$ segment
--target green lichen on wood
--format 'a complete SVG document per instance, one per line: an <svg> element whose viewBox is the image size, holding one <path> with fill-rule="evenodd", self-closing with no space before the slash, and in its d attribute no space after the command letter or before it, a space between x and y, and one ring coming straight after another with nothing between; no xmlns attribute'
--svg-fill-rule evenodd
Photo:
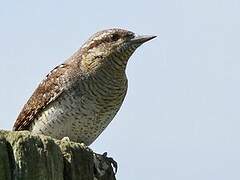
<svg viewBox="0 0 240 180"><path fill-rule="evenodd" d="M102 179L103 176L99 177L95 176L95 172L96 164L99 164L99 162L94 162L94 153L88 148L79 143L75 143L68 140L56 140L46 136L40 135L41 136L33 135L26 131L18 132L0 131L0 179L9 180L13 179L20 180L69 180L85 180ZM108 180L111 179L115 179L112 169L111 164L106 170L106 174L104 174L104 179Z"/></svg>
<svg viewBox="0 0 240 180"><path fill-rule="evenodd" d="M64 163L65 171L64 175L65 179L69 179L88 180L92 180L94 176L94 171L93 173L94 167L93 158L93 154L88 148L84 148L81 144L68 141L64 141L59 144L59 145L61 148L62 153L64 157ZM82 175L81 177L76 176L79 174L83 174ZM80 167L79 164L82 164ZM93 176L88 176L91 175Z"/></svg>
<svg viewBox="0 0 240 180"><path fill-rule="evenodd" d="M0 139L0 153L1 151L0 156L0 179L3 180L10 180L11 178L11 163L10 165L11 161L9 155L8 157L8 152L7 143L5 139Z"/></svg>

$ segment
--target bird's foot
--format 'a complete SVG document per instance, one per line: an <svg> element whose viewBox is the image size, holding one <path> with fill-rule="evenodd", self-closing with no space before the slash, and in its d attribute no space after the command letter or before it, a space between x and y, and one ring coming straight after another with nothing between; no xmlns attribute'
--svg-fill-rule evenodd
<svg viewBox="0 0 240 180"><path fill-rule="evenodd" d="M81 145L80 146L84 149L85 149L90 152L94 153L94 151L85 144L83 142L79 144Z"/></svg>
<svg viewBox="0 0 240 180"><path fill-rule="evenodd" d="M107 152L105 152L101 155L105 158L103 159L107 159L106 160L113 168L114 174L116 174L118 169L118 165L116 161L111 157L107 157Z"/></svg>
<svg viewBox="0 0 240 180"><path fill-rule="evenodd" d="M88 151L93 153L93 150L87 146L87 145L82 142L83 143L80 143L81 148L82 148ZM71 141L69 137L64 137L60 140L63 141L64 141L68 143L71 143Z"/></svg>
<svg viewBox="0 0 240 180"><path fill-rule="evenodd" d="M108 157L106 152L101 155L102 154L98 154L94 153L94 173L96 178L101 177L108 176L108 175L112 176L116 174L117 170L117 162L112 159L114 158Z"/></svg>

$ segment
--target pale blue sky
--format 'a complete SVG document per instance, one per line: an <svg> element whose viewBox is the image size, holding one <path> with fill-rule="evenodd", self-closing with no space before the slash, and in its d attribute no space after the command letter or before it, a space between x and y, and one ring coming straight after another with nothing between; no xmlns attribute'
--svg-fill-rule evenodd
<svg viewBox="0 0 240 180"><path fill-rule="evenodd" d="M185 0L111 1L60 1L52 0L32 1L28 0L14 1L6 1L0 0L0 80L1 84L0 93L0 124L2 129L10 129L23 105L41 80L51 69L62 62L81 46L84 41L93 33L106 28L119 27L131 30L139 34L159 35L157 38L139 48L130 60L127 71L129 79L129 90L123 106L111 124L91 147L99 153L107 151L119 164L118 179L145 180L155 180L159 179L170 180L240 180L240 146L239 142L240 134L240 53L239 49L240 45L240 0L203 0L199 1Z"/></svg>

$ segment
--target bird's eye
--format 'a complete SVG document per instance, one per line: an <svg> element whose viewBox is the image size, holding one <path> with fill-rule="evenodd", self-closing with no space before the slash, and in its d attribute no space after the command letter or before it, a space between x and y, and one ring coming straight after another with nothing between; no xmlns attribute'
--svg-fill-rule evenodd
<svg viewBox="0 0 240 180"><path fill-rule="evenodd" d="M119 39L119 35L117 34L113 34L111 37L112 42L113 41L117 41Z"/></svg>

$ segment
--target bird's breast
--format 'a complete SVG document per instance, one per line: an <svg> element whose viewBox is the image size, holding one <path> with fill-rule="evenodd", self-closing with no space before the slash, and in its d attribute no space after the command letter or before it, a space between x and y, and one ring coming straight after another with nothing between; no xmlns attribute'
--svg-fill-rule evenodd
<svg viewBox="0 0 240 180"><path fill-rule="evenodd" d="M58 100L50 104L41 114L35 122L34 126L32 128L32 132L39 133L49 135L54 137L60 139L66 136L72 140L78 142L83 142L88 145L92 143L108 125L114 117L120 108L126 94L127 88L127 80L124 76L121 80L112 78L104 78L104 75L99 77L93 77L86 80L77 82L64 93L62 95Z"/></svg>

